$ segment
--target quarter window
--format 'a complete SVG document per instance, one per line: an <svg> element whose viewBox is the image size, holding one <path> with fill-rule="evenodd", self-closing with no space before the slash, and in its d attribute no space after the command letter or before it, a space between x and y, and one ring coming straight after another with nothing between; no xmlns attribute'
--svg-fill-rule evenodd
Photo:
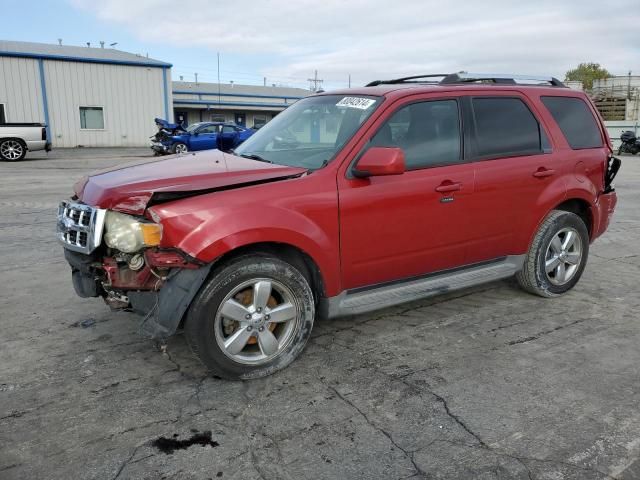
<svg viewBox="0 0 640 480"><path fill-rule="evenodd" d="M542 152L541 129L536 119L523 101L517 98L499 97L473 98L472 102L475 124L476 156L483 158L492 158L536 154Z"/></svg>
<svg viewBox="0 0 640 480"><path fill-rule="evenodd" d="M6 121L5 105L4 104L0 104L0 124L8 123Z"/></svg>
<svg viewBox="0 0 640 480"><path fill-rule="evenodd" d="M81 129L102 130L104 129L104 113L102 107L80 107L80 125Z"/></svg>
<svg viewBox="0 0 640 480"><path fill-rule="evenodd" d="M403 149L405 156L406 168L409 170L457 163L461 161L460 124L457 100L438 100L411 104L400 109L381 127L371 141L370 146L377 146L398 147Z"/></svg>
<svg viewBox="0 0 640 480"><path fill-rule="evenodd" d="M587 105L582 99L573 97L564 97L549 96L542 97L542 101L557 123L570 146L573 149L597 148L602 146L602 137L598 126L592 113L589 109Z"/></svg>

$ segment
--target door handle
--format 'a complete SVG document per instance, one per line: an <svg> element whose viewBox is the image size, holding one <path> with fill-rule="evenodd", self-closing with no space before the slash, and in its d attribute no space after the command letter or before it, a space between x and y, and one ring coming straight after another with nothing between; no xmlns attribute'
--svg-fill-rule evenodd
<svg viewBox="0 0 640 480"><path fill-rule="evenodd" d="M460 183L444 182L434 189L436 190L434 191L441 193L445 193L457 191L461 190L462 184Z"/></svg>
<svg viewBox="0 0 640 480"><path fill-rule="evenodd" d="M551 176L555 174L555 170L553 169L548 169L544 167L540 167L538 170L533 173L533 176L537 178L543 178Z"/></svg>

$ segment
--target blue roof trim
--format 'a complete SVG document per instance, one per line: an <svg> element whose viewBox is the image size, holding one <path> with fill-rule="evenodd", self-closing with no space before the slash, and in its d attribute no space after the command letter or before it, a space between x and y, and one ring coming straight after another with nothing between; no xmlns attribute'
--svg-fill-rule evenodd
<svg viewBox="0 0 640 480"><path fill-rule="evenodd" d="M85 57L79 57L60 55L39 54L33 53L0 51L0 57L6 57L29 58L43 60L48 60L67 61L85 63L107 64L133 66L140 66L160 68L171 68L172 64L161 62L154 63L142 61L132 61L122 60L104 59Z"/></svg>
<svg viewBox="0 0 640 480"><path fill-rule="evenodd" d="M220 94L213 92L196 91L174 90L173 94L203 95L214 96L224 96L237 97L258 98L281 99L293 99L298 100L307 97L300 96L278 95L249 94L240 93L236 94L230 93L220 93Z"/></svg>
<svg viewBox="0 0 640 480"><path fill-rule="evenodd" d="M173 100L174 105L178 104L181 105L204 105L214 107L217 105L233 106L244 107L265 107L282 108L286 108L294 104L258 103L230 102L207 101L193 100L181 100L174 97Z"/></svg>
<svg viewBox="0 0 640 480"><path fill-rule="evenodd" d="M52 142L53 140L51 136L50 121L48 106L48 101L43 60L39 59L38 61L39 73L41 87L43 106L43 110L48 142Z"/></svg>

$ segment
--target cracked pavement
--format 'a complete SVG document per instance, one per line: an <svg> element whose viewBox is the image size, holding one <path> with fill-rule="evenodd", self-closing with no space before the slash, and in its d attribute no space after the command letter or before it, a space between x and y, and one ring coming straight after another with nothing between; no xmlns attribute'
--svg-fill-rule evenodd
<svg viewBox="0 0 640 480"><path fill-rule="evenodd" d="M510 279L365 315L319 322L303 355L286 370L266 379L231 383L207 376L180 336L172 337L164 353L138 334L139 316L112 312L98 299L78 299L72 289L69 269L54 238L56 203L70 194L72 184L85 172L149 156L147 149L82 149L53 151L48 158L39 154L20 163L0 163L3 181L0 202L0 479L99 479L420 479L640 479L640 321L640 159L625 155L617 183L619 206L609 231L593 245L586 272L575 290L558 299L543 299L520 291ZM194 444L166 454L152 444L161 436L186 445L199 432L211 432L211 444Z"/></svg>

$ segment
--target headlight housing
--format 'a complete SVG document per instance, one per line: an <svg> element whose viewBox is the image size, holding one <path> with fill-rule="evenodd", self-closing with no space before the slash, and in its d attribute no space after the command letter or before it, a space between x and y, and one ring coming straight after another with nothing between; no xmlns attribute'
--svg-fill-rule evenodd
<svg viewBox="0 0 640 480"><path fill-rule="evenodd" d="M105 229L104 240L107 246L126 253L134 253L145 247L155 246L159 245L162 237L162 225L148 222L142 222L138 219L129 215L111 211L107 211L105 219Z"/></svg>

